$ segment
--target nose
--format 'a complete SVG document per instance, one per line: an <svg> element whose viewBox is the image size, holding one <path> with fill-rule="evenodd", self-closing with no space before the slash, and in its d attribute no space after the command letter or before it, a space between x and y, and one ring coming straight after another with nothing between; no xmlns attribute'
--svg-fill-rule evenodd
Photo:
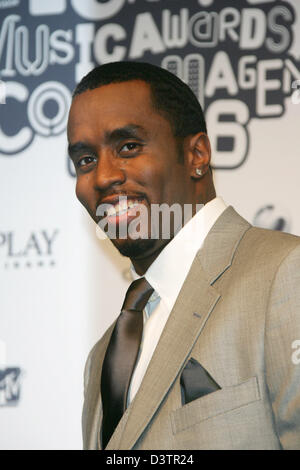
<svg viewBox="0 0 300 470"><path fill-rule="evenodd" d="M107 190L111 186L123 184L126 178L124 170L121 169L118 159L112 155L112 153L107 151L103 151L99 157L95 176L95 180L94 185L95 189L103 191Z"/></svg>

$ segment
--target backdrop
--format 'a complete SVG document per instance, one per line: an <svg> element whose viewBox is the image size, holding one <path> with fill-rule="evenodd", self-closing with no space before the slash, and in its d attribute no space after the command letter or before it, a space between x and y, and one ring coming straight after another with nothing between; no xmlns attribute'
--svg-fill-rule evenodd
<svg viewBox="0 0 300 470"><path fill-rule="evenodd" d="M67 158L65 129L72 90L81 77L97 64L121 60L147 61L162 66L181 77L189 84L204 107L213 151L214 176L218 193L253 224L300 234L299 200L300 64L300 4L298 0L246 0L221 2L212 0L28 0L0 0L0 196L1 206L0 231L0 449L81 449L81 416L84 362L90 349L116 316L129 282L127 260L120 257L108 241L98 240L95 227L76 199L74 170Z"/></svg>

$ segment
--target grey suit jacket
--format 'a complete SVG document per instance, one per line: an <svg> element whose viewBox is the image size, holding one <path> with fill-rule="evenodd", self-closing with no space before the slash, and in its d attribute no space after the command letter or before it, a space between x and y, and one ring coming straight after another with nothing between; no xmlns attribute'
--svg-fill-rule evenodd
<svg viewBox="0 0 300 470"><path fill-rule="evenodd" d="M300 366L297 362L293 342L300 339L300 237L252 227L229 206L220 216L206 238L203 246L197 254L167 322L138 392L119 423L106 449L278 449L300 449ZM100 449L100 431L102 415L100 385L102 363L112 330L112 325L90 352L86 365L84 383L85 397L82 420L83 430L83 444L85 449ZM180 387L180 375L186 363L193 356L222 388L182 406Z"/></svg>

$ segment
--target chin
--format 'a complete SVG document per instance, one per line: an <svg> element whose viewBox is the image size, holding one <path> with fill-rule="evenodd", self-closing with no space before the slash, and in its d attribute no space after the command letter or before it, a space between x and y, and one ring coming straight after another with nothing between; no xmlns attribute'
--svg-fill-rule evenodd
<svg viewBox="0 0 300 470"><path fill-rule="evenodd" d="M132 259L137 258L141 258L153 250L158 240L154 239L137 239L135 240L129 239L120 241L117 240L113 241L114 246L117 248L121 255L128 257Z"/></svg>

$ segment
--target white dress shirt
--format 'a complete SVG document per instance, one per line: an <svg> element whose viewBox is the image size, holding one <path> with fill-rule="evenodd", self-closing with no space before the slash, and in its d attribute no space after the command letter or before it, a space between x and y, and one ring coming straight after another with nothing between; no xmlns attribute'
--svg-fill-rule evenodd
<svg viewBox="0 0 300 470"><path fill-rule="evenodd" d="M132 378L128 395L128 404L132 401L138 390L167 320L170 314L197 252L201 247L208 233L218 218L227 207L222 198L216 197L201 208L184 226L166 246L148 269L144 276L154 289L154 291L147 304L144 311L144 322L143 335L137 363ZM139 278L132 265L131 268L133 279Z"/></svg>

